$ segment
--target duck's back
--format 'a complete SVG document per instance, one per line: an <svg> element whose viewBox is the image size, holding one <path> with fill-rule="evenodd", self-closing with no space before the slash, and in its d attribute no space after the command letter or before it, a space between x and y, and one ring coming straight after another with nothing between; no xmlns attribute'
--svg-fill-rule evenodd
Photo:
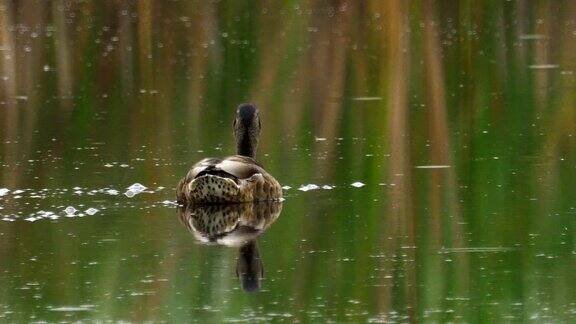
<svg viewBox="0 0 576 324"><path fill-rule="evenodd" d="M179 203L227 203L272 200L276 200L282 197L282 190L279 183L263 169L257 161L249 157L234 155L223 159L213 158L208 158L200 161L193 166L188 173L180 182L177 188L177 198Z"/></svg>

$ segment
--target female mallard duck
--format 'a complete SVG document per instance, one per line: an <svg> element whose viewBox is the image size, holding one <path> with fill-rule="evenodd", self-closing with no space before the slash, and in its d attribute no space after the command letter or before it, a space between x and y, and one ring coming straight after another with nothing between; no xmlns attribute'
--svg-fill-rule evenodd
<svg viewBox="0 0 576 324"><path fill-rule="evenodd" d="M195 203L205 204L210 203L233 203L274 200L279 200L282 196L282 189L277 180L264 170L263 166L254 159L258 143L261 127L257 108L252 104L243 104L238 107L234 125L234 133L236 141L237 155L230 156L222 159L214 158L207 158L200 161L193 166L188 173L179 183L177 189L177 201L184 204Z"/></svg>

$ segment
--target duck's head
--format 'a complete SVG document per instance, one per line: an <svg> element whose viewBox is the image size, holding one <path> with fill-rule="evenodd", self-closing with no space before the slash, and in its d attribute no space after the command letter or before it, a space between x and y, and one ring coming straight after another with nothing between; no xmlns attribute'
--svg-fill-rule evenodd
<svg viewBox="0 0 576 324"><path fill-rule="evenodd" d="M257 149L259 137L261 129L261 125L259 117L258 110L254 104L245 103L238 106L235 120L234 121L234 131L237 147L237 154L250 157L254 157Z"/></svg>

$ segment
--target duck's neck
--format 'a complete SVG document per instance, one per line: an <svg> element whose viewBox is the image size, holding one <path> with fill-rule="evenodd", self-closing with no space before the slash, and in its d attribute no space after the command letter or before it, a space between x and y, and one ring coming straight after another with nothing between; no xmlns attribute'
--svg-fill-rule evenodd
<svg viewBox="0 0 576 324"><path fill-rule="evenodd" d="M254 158L255 156L257 144L252 140L248 134L244 134L238 139L237 144L237 154L240 155L249 157Z"/></svg>
<svg viewBox="0 0 576 324"><path fill-rule="evenodd" d="M262 279L264 272L263 264L259 254L258 246L255 239L239 248L239 255L237 261L237 266L236 271L237 275L241 281L242 288L246 291L258 291L260 288L260 279Z"/></svg>

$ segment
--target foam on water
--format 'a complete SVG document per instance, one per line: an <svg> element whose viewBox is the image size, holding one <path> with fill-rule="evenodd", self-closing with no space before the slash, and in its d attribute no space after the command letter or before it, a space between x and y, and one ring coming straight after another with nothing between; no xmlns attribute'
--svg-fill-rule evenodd
<svg viewBox="0 0 576 324"><path fill-rule="evenodd" d="M109 189L105 191L106 194L113 195L117 195L120 193L117 190L113 189Z"/></svg>
<svg viewBox="0 0 576 324"><path fill-rule="evenodd" d="M354 101L377 101L382 100L382 97L355 97L351 99Z"/></svg>
<svg viewBox="0 0 576 324"><path fill-rule="evenodd" d="M92 208L92 207L85 210L85 213L92 216L93 215L94 215L99 212L99 210L95 208Z"/></svg>
<svg viewBox="0 0 576 324"><path fill-rule="evenodd" d="M136 193L139 193L147 189L147 187L139 183L135 183L133 184L127 188L127 189Z"/></svg>
<svg viewBox="0 0 576 324"><path fill-rule="evenodd" d="M149 189L147 187L139 183L135 183L133 184L127 188L127 191L123 194L127 197L131 198L143 192L147 189Z"/></svg>
<svg viewBox="0 0 576 324"><path fill-rule="evenodd" d="M415 168L420 169L437 169L446 168L450 168L450 166L448 165L418 165L420 166L415 166Z"/></svg>
<svg viewBox="0 0 576 324"><path fill-rule="evenodd" d="M305 192L307 191L319 189L319 186L315 184L308 184L306 185L302 185L298 190Z"/></svg>
<svg viewBox="0 0 576 324"><path fill-rule="evenodd" d="M91 311L96 306L92 305L79 305L77 306L50 306L46 308L50 311L59 312L80 312Z"/></svg>
<svg viewBox="0 0 576 324"><path fill-rule="evenodd" d="M560 66L556 64L536 64L534 65L530 65L529 68L532 69L556 69Z"/></svg>
<svg viewBox="0 0 576 324"><path fill-rule="evenodd" d="M463 247L461 248L444 248L439 251L439 253L489 253L508 252L516 250L515 248L509 247Z"/></svg>
<svg viewBox="0 0 576 324"><path fill-rule="evenodd" d="M75 214L78 210L72 206L69 206L65 208L64 211L67 217L68 216L74 216Z"/></svg>
<svg viewBox="0 0 576 324"><path fill-rule="evenodd" d="M365 186L365 184L361 182L355 182L350 185L357 188L359 188Z"/></svg>
<svg viewBox="0 0 576 324"><path fill-rule="evenodd" d="M11 222L20 220L32 223L41 220L55 221L63 217L70 218L79 218L98 215L105 216L104 210L111 210L119 208L138 208L142 210L157 208L174 208L178 204L173 200L172 192L165 189L171 186L154 184L152 190L140 183L133 183L127 187L123 194L118 190L109 186L101 188L93 188L78 186L67 188L45 188L37 189L25 188L15 189L0 188L0 194L4 196L0 210L0 221ZM331 184L319 184L310 183L296 186L300 192L305 192L317 190L334 190L339 185ZM159 196L155 202L151 202L147 199L143 200L136 200L131 204L127 198L131 199L144 192ZM86 197L93 196L93 201L86 206L82 203L78 203L78 197ZM366 185L361 182L356 182L350 185L358 188ZM288 190L294 187L285 184L282 190ZM62 204L53 204L54 199L64 202ZM34 203L30 205L30 199L34 199Z"/></svg>

